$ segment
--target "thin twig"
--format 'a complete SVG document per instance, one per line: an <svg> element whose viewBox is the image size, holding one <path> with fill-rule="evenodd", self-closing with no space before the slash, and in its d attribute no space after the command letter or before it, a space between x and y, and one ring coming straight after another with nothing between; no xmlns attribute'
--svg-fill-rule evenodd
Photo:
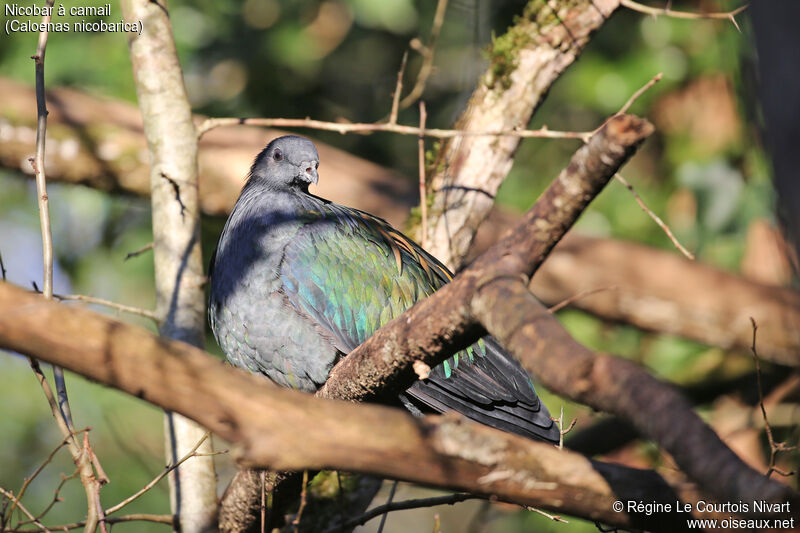
<svg viewBox="0 0 800 533"><path fill-rule="evenodd" d="M746 4L728 12L697 13L691 12L675 11L671 9L671 5L669 3L666 8L658 8L644 5L632 0L620 0L620 5L632 10L636 11L656 17L660 15L664 15L670 17L684 19L722 19L731 21L739 32L741 31L735 19L735 16L745 10L749 6Z"/></svg>
<svg viewBox="0 0 800 533"><path fill-rule="evenodd" d="M419 50L423 57L423 63L418 74L417 79L413 88L400 103L400 107L404 109L408 107L421 97L424 91L428 80L433 70L433 63L436 44L444 21L447 4L447 0L439 0L437 4L428 44L424 46L420 45Z"/></svg>
<svg viewBox="0 0 800 533"><path fill-rule="evenodd" d="M759 398L759 404L764 422L765 430L767 437L770 450L770 454L769 467L765 477L769 478L773 472L775 472L785 477L792 475L792 472L784 472L776 467L776 457L778 452L786 449L784 442L776 443L773 436L772 429L768 421L766 410L764 404L764 400L760 362L756 347L756 338L758 326L754 318L750 317L753 332L751 349L755 362L757 383L757 387Z"/></svg>
<svg viewBox="0 0 800 533"><path fill-rule="evenodd" d="M395 495L399 482L396 480L394 480L387 501L387 505L391 504ZM377 533L382 533L386 523L388 516L388 511L382 514Z"/></svg>
<svg viewBox="0 0 800 533"><path fill-rule="evenodd" d="M35 87L37 106L37 121L36 152L32 164L35 173L43 249L43 297L48 300L53 298L53 254L52 239L45 171L45 149L47 118L48 112L46 106L44 64L48 35L48 29L55 0L48 0L42 20L42 29L39 34L36 52L32 58L35 63ZM30 364L51 407L52 413L60 430L68 442L71 455L80 472L80 478L84 488L87 500L87 516L84 530L88 533L95 531L102 509L99 497L99 489L91 463L87 454L88 444L84 447L79 446L73 434L73 426L63 371L58 365L52 366L57 395L56 399L37 362L31 358Z"/></svg>
<svg viewBox="0 0 800 533"><path fill-rule="evenodd" d="M343 523L329 529L324 533L334 533L343 529L350 528L362 525L378 516L394 511L433 507L441 505L451 505L468 500L484 498L472 494L460 493L447 495L435 497L406 500L397 502L389 502L386 504L372 508L361 515L353 518Z"/></svg>
<svg viewBox="0 0 800 533"><path fill-rule="evenodd" d="M65 437L61 442L48 456L33 473L31 476L25 478L21 487L17 493L18 494L17 498L20 499L23 497L26 490L30 484L52 460L57 452L63 447L67 445L70 437ZM88 432L89 428L84 428L84 429L74 432L70 435L74 436L82 432ZM9 511L9 515L14 509L16 503L12 503L11 509Z"/></svg>
<svg viewBox="0 0 800 533"><path fill-rule="evenodd" d="M58 403L37 360L29 357L29 363L38 381L47 401L54 419L62 434L68 442L69 450L73 460L78 467L81 482L84 487L87 500L87 519L85 523L85 529L87 533L95 531L99 518L97 512L96 501L99 497L96 488L97 483L90 459L86 449L78 444L73 432L68 426L59 408Z"/></svg>
<svg viewBox="0 0 800 533"><path fill-rule="evenodd" d="M35 525L39 527L41 531L49 532L50 530L37 520L13 494L0 486L0 493L14 503ZM10 518L10 512L9 515Z"/></svg>
<svg viewBox="0 0 800 533"><path fill-rule="evenodd" d="M153 320L159 323L160 319L155 311L148 310L115 302L108 300L91 296L74 294L70 295L62 295L54 294L55 298L62 301L80 301L104 306L115 309L119 311L130 313L145 317Z"/></svg>
<svg viewBox="0 0 800 533"><path fill-rule="evenodd" d="M168 524L173 524L173 515L166 515L139 513L117 517L110 517L103 519L106 523L111 525L124 522L141 521ZM51 529L65 531L85 527L86 521L80 521L72 523L51 526ZM10 529L4 530L10 533L31 533L40 532L42 529L21 529Z"/></svg>
<svg viewBox="0 0 800 533"><path fill-rule="evenodd" d="M582 291L561 301L554 305L548 308L550 313L554 313L579 300L603 291L614 290L619 289L615 284L610 286L597 288Z"/></svg>
<svg viewBox="0 0 800 533"><path fill-rule="evenodd" d="M242 125L285 128L304 128L337 132L341 134L358 133L388 132L404 135L411 135L442 139L461 137L490 136L499 137L505 136L525 138L577 139L585 142L608 122L607 120L593 131L563 131L551 130L546 126L533 130L518 128L503 130L470 131L453 129L423 128L392 123L390 117L389 122L365 123L329 122L311 119L223 117L219 118L207 118L197 128L198 139L213 128ZM632 105L639 96L661 78L658 74L634 94L623 107Z"/></svg>
<svg viewBox="0 0 800 533"><path fill-rule="evenodd" d="M535 512L544 516L556 522L569 523L568 521L562 518L558 515L553 515L534 507L527 507L527 510Z"/></svg>
<svg viewBox="0 0 800 533"><path fill-rule="evenodd" d="M668 226L651 210L647 206L629 182L622 177L618 172L614 177L628 189L633 195L639 205L650 217L665 233L677 249L687 258L693 261L695 260L695 256L690 252L677 240Z"/></svg>
<svg viewBox="0 0 800 533"><path fill-rule="evenodd" d="M146 252L147 251L152 250L154 246L154 242L150 242L141 248L135 251L127 253L123 261L126 261L134 257L136 257Z"/></svg>
<svg viewBox="0 0 800 533"><path fill-rule="evenodd" d="M2 257L2 252L0 252L0 274L2 275L2 279L3 281L7 281L7 273Z"/></svg>
<svg viewBox="0 0 800 533"><path fill-rule="evenodd" d="M168 466L152 480L141 489L116 505L106 509L105 514L109 515L114 513L135 500L150 490L154 486L171 472L177 468L183 463L195 455L200 446L209 438L211 432L206 432L203 437L199 440L191 450L174 464Z"/></svg>
<svg viewBox="0 0 800 533"><path fill-rule="evenodd" d="M418 127L386 123L363 123L329 122L310 119L272 118L229 118L207 118L197 129L199 137L214 128L241 125L286 128L307 128L311 129L337 132L341 134L354 133L389 132L406 135L420 135L421 131ZM424 133L426 137L445 139L466 136L508 136L528 138L572 139L587 140L593 132L575 132L550 130L546 126L536 130L526 130L521 128L508 130L474 131L439 129L426 129Z"/></svg>
<svg viewBox="0 0 800 533"><path fill-rule="evenodd" d="M420 101L419 105L420 113L420 134L418 138L418 155L419 177L420 212L421 214L421 246L426 249L427 237L427 193L425 169L425 157L424 134L427 115L424 101Z"/></svg>
<svg viewBox="0 0 800 533"><path fill-rule="evenodd" d="M397 75L397 80L392 102L391 112L390 113L389 124L396 124L397 120L400 97L403 85L403 77L408 55L406 51L402 58L400 68Z"/></svg>
<svg viewBox="0 0 800 533"><path fill-rule="evenodd" d="M560 411L560 415L557 419L553 419L557 423L559 430L560 437L558 447L561 450L563 450L563 439L564 435L568 434L575 426L577 422L577 418L573 418L573 419L565 431L563 427L564 413L563 404Z"/></svg>
<svg viewBox="0 0 800 533"><path fill-rule="evenodd" d="M663 73L658 73L645 84L631 95L631 96L616 113L610 116L599 126L592 132L594 134L600 131L612 118L625 114L630 107L648 90L663 78Z"/></svg>
<svg viewBox="0 0 800 533"><path fill-rule="evenodd" d="M658 73L648 82L642 87L633 94L620 109L617 114L622 114L626 113L633 104L640 96L663 78L663 73Z"/></svg>
<svg viewBox="0 0 800 533"><path fill-rule="evenodd" d="M41 521L54 506L54 505L63 500L58 496L63 487L69 480L74 479L79 476L79 470L76 469L72 474L68 476L61 474L61 479L54 492L52 500L35 518ZM31 523L31 520L18 523L18 527L24 525Z"/></svg>
<svg viewBox="0 0 800 533"><path fill-rule="evenodd" d="M293 529L295 533L298 533L299 529L300 522L302 515L307 503L308 470L303 471L302 485L300 505L293 521Z"/></svg>
<svg viewBox="0 0 800 533"><path fill-rule="evenodd" d="M266 470L260 470L261 488L261 496L260 519L260 533L265 533L266 517Z"/></svg>
<svg viewBox="0 0 800 533"><path fill-rule="evenodd" d="M37 121L35 157L29 159L35 174L42 240L43 258L43 294L46 299L53 299L53 254L52 235L49 208L49 197L47 193L45 169L45 152L47 121L48 111L46 105L44 70L44 64L48 35L47 26L50 22L54 0L48 0L42 20L42 30L40 31L35 55L30 57L35 61L35 88L37 107ZM60 367L54 365L53 369L59 409L66 421L69 429L73 429L71 414L63 371Z"/></svg>

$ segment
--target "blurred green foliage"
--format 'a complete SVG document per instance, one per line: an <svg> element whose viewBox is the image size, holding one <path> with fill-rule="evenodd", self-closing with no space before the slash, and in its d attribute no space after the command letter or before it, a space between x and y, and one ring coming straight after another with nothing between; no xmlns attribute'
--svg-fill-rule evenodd
<svg viewBox="0 0 800 533"><path fill-rule="evenodd" d="M569 130L592 130L659 71L665 78L640 98L631 110L653 119L659 131L622 172L653 210L671 226L677 237L703 261L738 272L752 220L773 218L769 166L756 135L752 69L753 53L745 14L738 17L745 33L739 33L729 22L657 19L622 9L599 31L579 60L558 80L530 126ZM376 121L387 115L401 58L411 38L427 39L436 2L409 0L183 0L170 2L171 17L188 90L195 111L211 115L309 117L325 120ZM151 241L149 206L146 200L112 197L94 190L49 185L57 260L57 291L95 295L143 307L153 307L153 272L149 253L124 262L125 254ZM91 440L112 482L101 491L104 505L112 505L138 489L163 467L160 411L141 402L71 375L69 385L77 426L92 426ZM436 70L425 91L430 127L451 127L488 62L487 47L493 35L500 35L525 5L525 1L452 0L436 53ZM570 332L588 346L638 360L666 379L685 384L748 370L749 360L670 336L644 333L629 326L608 324L575 310L559 313ZM6 354L0 358L0 486L15 490L61 440L24 359ZM46 78L48 86L69 86L134 102L136 98L124 34L96 33L51 33L47 51ZM0 171L0 249L11 280L24 285L41 278L36 202L32 183ZM578 148L576 142L530 139L523 142L510 175L498 194L498 202L512 210L525 211ZM634 240L671 251L673 245L620 184L613 181L577 223L585 233ZM385 134L365 136L303 131L319 139L376 162L397 168L412 180L416 174L416 138ZM33 83L32 55L38 35L20 33L0 36L0 74ZM51 499L60 474L73 472L68 454L63 450L31 487L24 500L31 511L41 510ZM563 531L565 526L534 513L511 513L489 523L491 531ZM82 490L75 480L67 483L47 523L70 522L84 516ZM163 485L130 506L129 512L168 512L168 503ZM203 221L204 254L210 256L223 220ZM565 402L565 419L580 416L584 426L593 413ZM405 86L410 88L422 59L411 51ZM165 530L163 525L123 524L114 527L130 531ZM413 107L400 113L400 122L414 124L419 119ZM594 525L571 519L569 531L594 531ZM735 7L734 2L706 2L704 8L722 10ZM556 414L563 401L544 392L546 402ZM697 9L693 2L673 2L673 9ZM122 18L116 2L109 23ZM222 460L222 479L230 475L231 467ZM219 354L212 338L208 349ZM84 4L66 0L65 7ZM420 531L433 522L419 522Z"/></svg>

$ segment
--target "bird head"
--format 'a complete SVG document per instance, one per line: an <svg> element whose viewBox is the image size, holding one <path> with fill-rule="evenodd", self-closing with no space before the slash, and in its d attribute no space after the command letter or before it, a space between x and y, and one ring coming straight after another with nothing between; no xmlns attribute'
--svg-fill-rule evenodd
<svg viewBox="0 0 800 533"><path fill-rule="evenodd" d="M256 158L250 172L250 181L256 181L260 184L276 190L300 190L306 193L310 184L317 184L318 178L319 155L316 148L312 142L304 137L290 135L277 138L270 142L266 147Z"/></svg>

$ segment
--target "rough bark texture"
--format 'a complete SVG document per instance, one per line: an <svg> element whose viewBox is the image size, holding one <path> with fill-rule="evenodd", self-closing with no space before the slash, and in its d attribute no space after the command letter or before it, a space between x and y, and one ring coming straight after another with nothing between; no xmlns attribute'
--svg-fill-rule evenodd
<svg viewBox="0 0 800 533"><path fill-rule="evenodd" d="M48 137L48 180L89 185L100 190L146 196L150 194L148 157L140 112L137 107L126 102L99 97L72 89L56 88L48 92L50 111ZM322 196L378 215L398 226L403 224L417 199L413 183L396 172L316 141L321 161L321 182L314 192ZM205 215L226 215L235 203L254 157L273 138L286 133L279 130L249 127L215 129L205 134L199 142L200 207ZM32 169L27 159L35 150L36 107L34 89L13 80L0 78L0 166L24 172L32 177ZM204 117L194 116L195 123L202 121Z"/></svg>
<svg viewBox="0 0 800 533"><path fill-rule="evenodd" d="M490 67L481 79L456 127L470 131L494 131L526 127L532 115L553 83L577 57L592 35L619 6L618 0L573 0L554 3L540 0L531 0L514 26L494 41L490 53ZM505 137L469 136L454 139L444 145L438 157L437 167L430 179L430 190L434 192L426 242L431 253L453 269L459 267L467 253L478 227L491 210L496 192L510 170L521 139L513 136Z"/></svg>
<svg viewBox="0 0 800 533"><path fill-rule="evenodd" d="M129 34L130 55L150 158L150 181L154 243L153 253L155 266L156 312L162 319L158 328L162 336L183 341L202 348L204 344L205 311L204 276L199 234L200 211L198 201L197 154L197 137L172 36L172 30L165 3L143 0L127 0L122 3L123 15L128 22L142 21L145 30L140 34ZM213 456L197 457L181 466L170 475L172 509L179 522L181 533L190 533L216 530L217 494ZM178 414L167 412L165 423L168 462L174 463L193 449L206 432L204 428ZM211 453L212 446L209 438L197 449L201 453Z"/></svg>
<svg viewBox="0 0 800 533"><path fill-rule="evenodd" d="M261 378L224 364L191 345L152 335L144 329L87 310L45 301L41 296L0 282L0 308L15 311L0 314L0 347L40 358L193 419L234 444L239 459L247 465L292 470L331 468L367 473L429 485L464 490L510 502L546 508L615 525L670 532L682 527L673 514L654 516L613 512L612 502L629 497L658 502L695 501L699 496L690 484L662 478L654 472L591 461L581 455L512 435L454 416L433 416L417 419L399 409L324 400L276 386Z"/></svg>

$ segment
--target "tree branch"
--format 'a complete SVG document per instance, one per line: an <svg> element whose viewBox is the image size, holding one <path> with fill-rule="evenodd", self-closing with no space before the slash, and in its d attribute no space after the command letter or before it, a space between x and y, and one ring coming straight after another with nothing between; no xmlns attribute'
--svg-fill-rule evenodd
<svg viewBox="0 0 800 533"><path fill-rule="evenodd" d="M187 344L155 336L137 326L126 324L93 312L44 301L40 296L4 283L0 285L0 308L15 310L11 313L0 313L0 347L32 355L191 418L236 445L240 461L248 465L293 470L332 468L365 473L469 492L514 503L555 510L624 527L643 527L656 531L673 531L682 526L671 515L653 516L612 512L611 504L617 499L640 497L649 501L672 502L677 498L691 503L701 496L687 483L665 480L653 471L631 469L589 460L581 455L489 428L454 415L416 419L399 409L321 400L299 392L278 387L263 379L226 365Z"/></svg>
<svg viewBox="0 0 800 533"><path fill-rule="evenodd" d="M484 332L474 320L469 320L469 299L482 278L495 268L495 263L510 254L524 266L524 275L530 275L535 271L588 204L653 129L649 122L630 115L620 115L613 118L576 152L567 168L558 176L520 223L511 233L477 259L452 282L382 328L334 367L327 382L317 393L324 397L361 401L379 397L392 397L412 384L418 377L411 366L416 359L432 367L444 360L451 352L474 343Z"/></svg>
<svg viewBox="0 0 800 533"><path fill-rule="evenodd" d="M69 88L56 88L48 91L50 114L47 119L54 136L49 138L48 180L82 184L105 191L150 196L148 161L141 114L137 107L126 102L99 97ZM323 163L324 177L316 190L321 195L376 214L400 226L407 218L409 209L416 201L414 186L395 172L320 142L316 142ZM200 206L205 215L223 215L228 213L236 201L254 156L271 138L286 134L281 131L250 127L212 130L199 142ZM0 145L0 166L30 174L34 171L26 162L35 149L30 139L36 133L35 93L30 87L0 76L0 92L4 98L0 111L0 125L5 139ZM201 122L206 117L194 116L194 122Z"/></svg>
<svg viewBox="0 0 800 533"><path fill-rule="evenodd" d="M603 319L631 324L641 329L677 335L728 350L750 351L752 339L751 315L759 324L759 357L785 365L800 367L800 293L790 289L759 284L701 263L689 261L671 252L658 250L636 243L594 238L571 234L555 248L551 256L534 277L530 285L531 290L546 303L555 304L585 290L614 286L616 290L602 292L574 301L569 305L596 315ZM496 225L494 229L487 228L480 239L492 242L506 230L502 225Z"/></svg>
<svg viewBox="0 0 800 533"><path fill-rule="evenodd" d="M486 284L496 279L528 277L537 269L552 248L652 128L649 123L623 114L614 118L574 155L569 165L544 193L518 226L506 237L477 259L451 283L388 324L350 354L333 369L330 380L318 393L333 397L360 400L396 393L414 382L413 362L418 359L432 367L457 349L463 349L486 333L475 318L474 295ZM568 397L602 410L624 413L643 434L652 438L674 457L678 465L704 489L726 501L742 498L757 499L764 496L781 501L789 497L784 486L768 482L738 459L699 418L682 397L641 369L606 356L594 356L564 333L557 321L548 312L546 318L538 318L562 344L578 352L580 358L566 375L562 370L562 359L551 354L560 352L545 334L534 347L546 344L550 350L537 350L533 353L514 351L525 366L549 388ZM598 386L606 374L592 375L592 367L609 371L621 368L624 386L609 387L607 391ZM505 319L521 328L527 316L523 313L514 321L506 314ZM708 468L708 463L725 469ZM655 401L649 400L648 389Z"/></svg>
<svg viewBox="0 0 800 533"><path fill-rule="evenodd" d="M204 344L205 316L204 272L200 241L200 214L198 197L197 139L165 1L127 0L121 3L126 22L142 22L144 29L141 33L129 33L129 46L135 84L150 155L150 181L154 243L153 254L155 268L156 316L161 317L159 332L164 337L181 340L201 348ZM207 431L194 422L179 415L168 412L165 418L167 463L177 465L180 457L196 451L199 456L169 473L172 509L183 533L205 532L216 528L216 480L210 439L203 439L199 448L193 448Z"/></svg>
<svg viewBox="0 0 800 533"><path fill-rule="evenodd" d="M577 57L592 35L619 6L618 0L580 0L573 2L559 2L554 10L553 3L529 2L518 22L503 35L495 40L489 53L491 63L472 95L466 109L456 124L456 129L472 132L521 129L525 127L552 84ZM521 139L517 137L503 137L495 138L473 136L454 139L444 144L437 157L434 171L429 180L433 203L426 242L433 244L429 251L451 268L460 266L479 226L491 210L496 192L513 164L513 158Z"/></svg>
<svg viewBox="0 0 800 533"><path fill-rule="evenodd" d="M35 62L37 124L35 157L30 160L35 176L42 238L43 256L43 296L50 301L53 297L53 254L52 235L49 212L49 200L46 187L45 162L45 150L48 112L45 91L44 63L48 38L47 26L50 22L54 1L48 0L42 20L42 29L39 34L36 52L32 58ZM67 442L71 456L80 473L80 479L85 491L87 503L87 516L84 531L89 532L95 531L102 512L99 492L100 486L92 466L92 456L87 439L85 447L80 446L75 436L63 369L57 365L53 365L53 375L56 393L55 398L37 361L31 358L30 364L47 399L58 427ZM22 506L15 500L14 505Z"/></svg>
<svg viewBox="0 0 800 533"><path fill-rule="evenodd" d="M794 324L800 323L800 297L790 288L768 287L699 263L692 264L670 254L638 244L570 235L533 280L534 294L553 305L585 290L614 285L620 288L617 293L592 296L573 305L610 320L626 322L644 329L678 335L725 349L749 350L751 331L747 316L755 316L762 331L758 352L762 359L800 366L800 333ZM65 136L58 147L52 138L48 181L79 182L103 190L149 195L147 172L142 161L121 157L103 160L99 153L139 153L144 144L138 110L129 104L97 98L69 89L49 90L50 106L49 124ZM319 191L322 196L381 216L399 227L416 201L413 184L379 166L317 142L326 174ZM254 153L263 148L264 139L281 133L243 127L210 132L201 142L200 163L201 169L200 204L204 214L217 215L231 211ZM36 122L33 90L1 77L0 86L7 107L0 109L0 124L9 128L9 138L0 145L0 165L18 169L34 148L22 141L35 131L23 125ZM498 240L516 219L494 210L479 230L470 253L474 255ZM86 138L75 157L67 158L68 147L98 128L89 127L103 122L105 134L103 149ZM14 127L9 121L12 116L21 121ZM736 314L738 308L747 308L747 312Z"/></svg>

